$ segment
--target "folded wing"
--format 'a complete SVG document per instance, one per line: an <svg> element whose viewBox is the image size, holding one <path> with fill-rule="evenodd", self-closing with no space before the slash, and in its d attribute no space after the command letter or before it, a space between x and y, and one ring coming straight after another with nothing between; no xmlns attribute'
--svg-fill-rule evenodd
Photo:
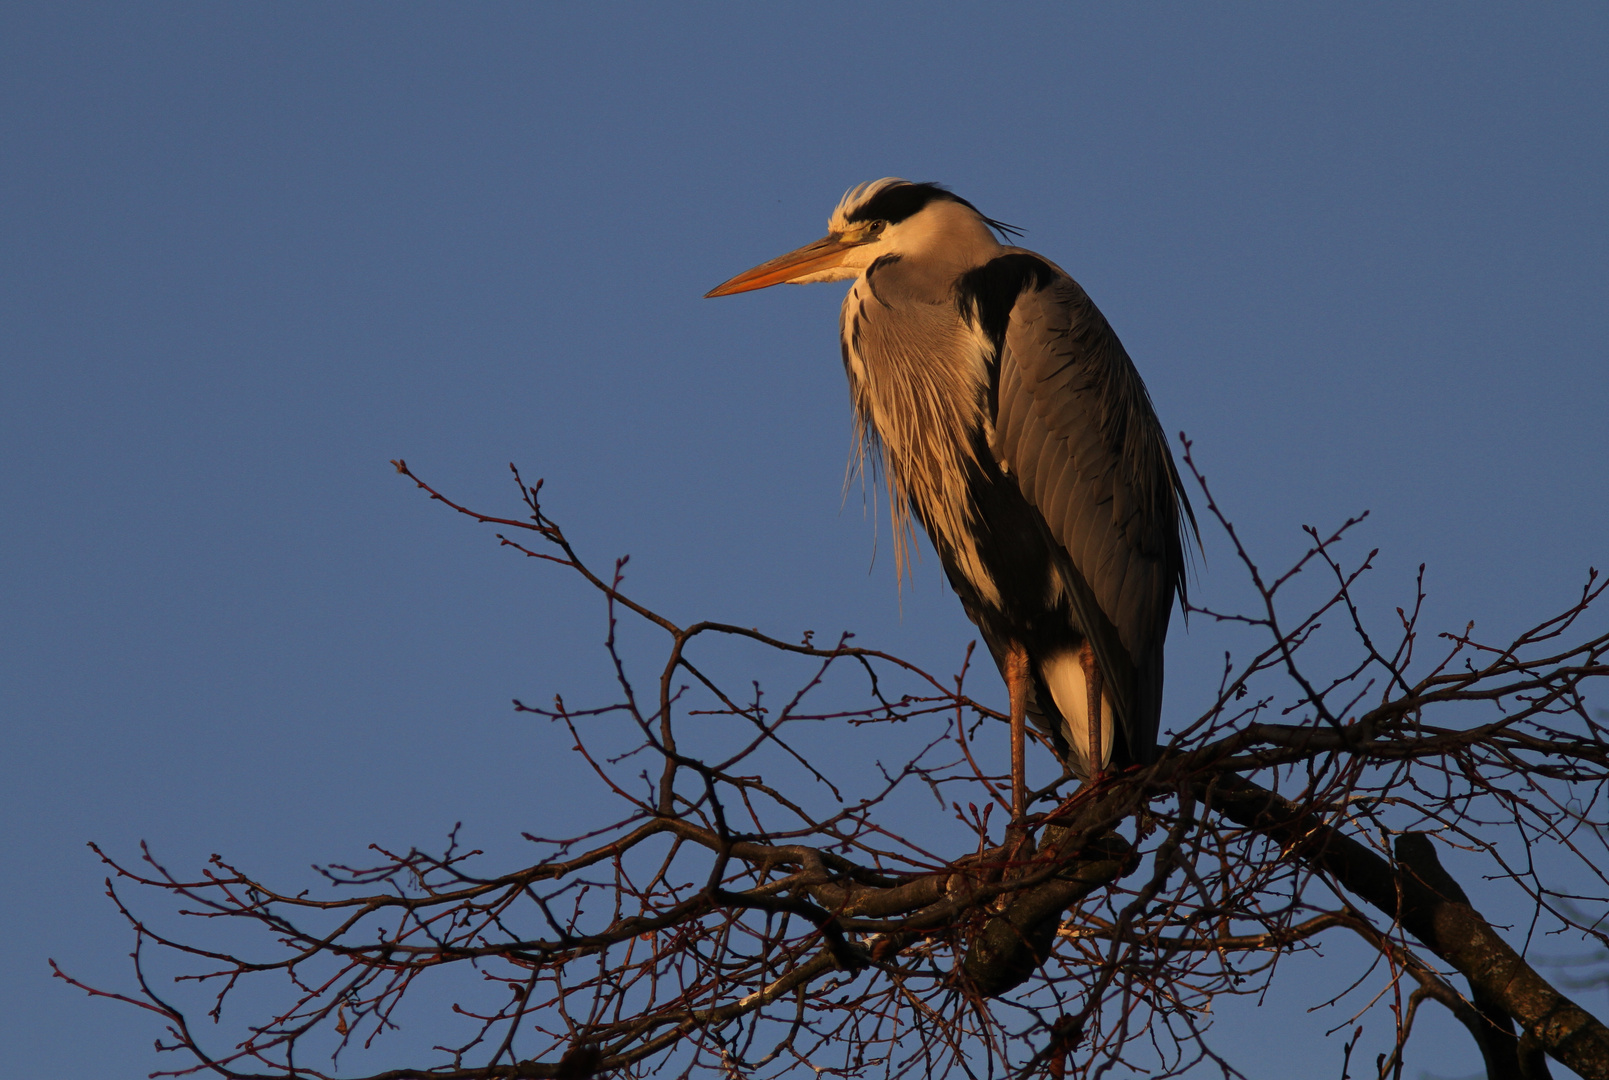
<svg viewBox="0 0 1609 1080"><path fill-rule="evenodd" d="M1107 678L1108 693L1134 760L1150 760L1160 718L1163 670L1162 653L1175 592L1184 593L1184 566L1181 517L1191 515L1167 442L1137 371L1104 317L1076 282L1059 271L1024 277L1000 339L992 451L1042 517L1067 557L1061 573L1073 612Z"/></svg>

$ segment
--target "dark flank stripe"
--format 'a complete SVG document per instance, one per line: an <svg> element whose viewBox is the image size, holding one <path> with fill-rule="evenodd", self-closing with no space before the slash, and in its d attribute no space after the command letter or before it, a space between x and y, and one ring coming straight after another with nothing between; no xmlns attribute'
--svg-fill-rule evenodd
<svg viewBox="0 0 1609 1080"><path fill-rule="evenodd" d="M998 350L1003 341L1011 312L1019 296L1026 290L1038 291L1052 284L1058 277L1057 271L1039 257L1023 253L1002 256L963 274L957 282L956 299L959 313L964 320L981 327Z"/></svg>

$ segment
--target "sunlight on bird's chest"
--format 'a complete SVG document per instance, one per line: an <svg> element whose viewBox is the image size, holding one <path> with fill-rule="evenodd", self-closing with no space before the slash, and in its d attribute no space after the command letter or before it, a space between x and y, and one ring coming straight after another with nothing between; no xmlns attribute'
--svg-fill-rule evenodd
<svg viewBox="0 0 1609 1080"><path fill-rule="evenodd" d="M998 604L1000 592L979 557L975 532L977 512L967 479L977 467L976 447L988 444L987 373L985 339L959 317L953 305L918 302L884 303L863 278L846 296L841 318L845 364L857 417L864 428L856 453L865 454L867 439L881 446L893 517L897 565L903 575L910 536L910 511L914 509L928 529L943 558L972 583L986 602Z"/></svg>

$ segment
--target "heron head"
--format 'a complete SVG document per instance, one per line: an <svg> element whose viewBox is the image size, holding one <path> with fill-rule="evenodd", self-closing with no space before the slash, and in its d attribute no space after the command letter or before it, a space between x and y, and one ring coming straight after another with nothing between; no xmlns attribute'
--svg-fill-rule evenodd
<svg viewBox="0 0 1609 1080"><path fill-rule="evenodd" d="M847 191L830 217L828 236L757 266L713 288L705 297L716 297L755 290L782 283L798 284L852 279L860 275L878 259L890 255L941 258L964 266L979 265L999 252L1000 244L991 230L1015 231L984 216L969 203L935 183L913 183L892 177L862 184Z"/></svg>

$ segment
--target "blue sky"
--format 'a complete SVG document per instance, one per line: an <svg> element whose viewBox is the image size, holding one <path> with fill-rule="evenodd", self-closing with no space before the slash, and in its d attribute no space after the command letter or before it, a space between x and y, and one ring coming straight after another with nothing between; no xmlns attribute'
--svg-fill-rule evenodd
<svg viewBox="0 0 1609 1080"><path fill-rule="evenodd" d="M1104 309L1146 377L1166 429L1189 432L1218 495L1270 564L1298 550L1301 527L1372 511L1358 545L1382 548L1370 595L1389 613L1426 561L1431 626L1512 630L1560 609L1609 549L1609 187L1609 18L1601 6L1369 5L498 6L17 4L0 9L0 538L0 810L8 886L0 892L0 1070L9 1075L140 1076L154 1065L148 1020L48 980L47 954L95 980L125 985L128 944L84 841L126 854L144 837L178 867L221 851L270 875L359 854L369 841L432 844L460 819L475 845L517 856L517 832L566 811L563 777L534 782L554 735L510 712L509 699L602 693L601 616L577 586L497 550L489 535L429 504L389 469L396 456L466 502L514 510L506 463L547 479L547 505L601 563L628 552L634 593L673 616L826 634L841 629L944 671L972 636L930 555L899 595L886 532L841 485L851 426L834 333L841 288L777 289L721 302L700 299L719 280L817 236L844 188L885 174L946 183L1074 274ZM1196 624L1170 643L1170 701L1186 712L1213 684L1222 646ZM1212 539L1198 589L1209 603L1243 596L1233 564ZM1449 1030L1443 1062L1431 1037L1415 1067L1454 1076L1474 1061ZM1250 1011L1220 1017L1221 1031L1261 1043L1268 1026Z"/></svg>

